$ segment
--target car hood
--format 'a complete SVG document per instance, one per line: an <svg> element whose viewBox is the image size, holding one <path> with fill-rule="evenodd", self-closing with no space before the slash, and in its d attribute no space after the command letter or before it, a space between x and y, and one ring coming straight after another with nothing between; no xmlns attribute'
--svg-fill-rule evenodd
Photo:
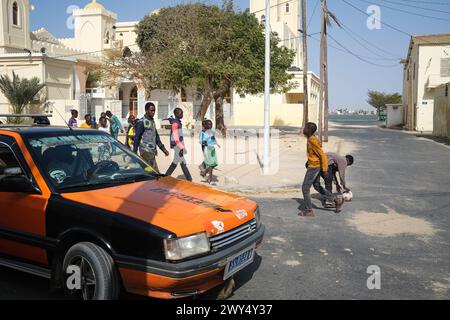
<svg viewBox="0 0 450 320"><path fill-rule="evenodd" d="M131 217L161 227L174 233L179 237L206 231L212 236L235 228L255 218L256 203L243 197L223 192L201 185L168 177L160 179L88 191L61 194L63 198Z"/></svg>

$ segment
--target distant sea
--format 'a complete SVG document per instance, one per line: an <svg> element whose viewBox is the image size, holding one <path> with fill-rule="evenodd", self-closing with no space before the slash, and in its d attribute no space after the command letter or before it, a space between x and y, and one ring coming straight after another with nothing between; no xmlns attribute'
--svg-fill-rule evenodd
<svg viewBox="0 0 450 320"><path fill-rule="evenodd" d="M332 114L334 115L329 115L329 120L332 121L338 122L357 121L378 121L378 119L379 119L377 115L338 115Z"/></svg>

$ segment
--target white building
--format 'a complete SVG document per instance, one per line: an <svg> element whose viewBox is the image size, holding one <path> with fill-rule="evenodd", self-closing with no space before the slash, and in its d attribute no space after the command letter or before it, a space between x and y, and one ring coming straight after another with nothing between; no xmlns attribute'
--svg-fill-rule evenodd
<svg viewBox="0 0 450 320"><path fill-rule="evenodd" d="M138 21L118 22L118 15L110 11L95 0L73 12L74 32L73 37L58 39L44 28L31 32L29 20L31 8L29 0L2 0L0 8L0 74L12 74L12 70L22 77L38 77L46 86L41 95L41 102L46 101L46 112L58 111L66 119L70 118L70 109L79 109L81 118L86 113L92 113L98 118L101 112L109 110L125 119L128 114L135 114L139 116L144 113L145 98L149 96L157 107L157 115L159 120L167 118L176 106L181 106L185 111L185 121L187 125L194 123L193 119L201 104L201 95L192 88L187 88L175 96L167 90L155 90L148 94L138 81L124 77L118 80L114 86L91 83L89 76L90 70L101 63L101 59L109 49L118 49L122 50L126 47L133 51L137 50L135 29ZM296 87L287 93L271 95L271 123L275 125L300 126L302 122L303 108L303 74L300 67L302 59L301 40L299 36L299 0L271 8L271 27L280 37L284 46L297 50L292 70ZM224 105L225 122L229 126L261 126L263 122L263 95L241 97L231 91ZM310 88L309 93L311 121L317 121L317 111L319 84L318 76L309 71L308 76ZM250 0L250 10L260 19L264 17L258 12L264 8L265 0ZM0 113L9 113L8 102L0 92ZM212 105L207 117L214 120L214 109ZM51 122L62 124L62 119L55 115ZM272 5L281 4L282 0L272 0ZM155 10L152 14L157 14L159 10Z"/></svg>
<svg viewBox="0 0 450 320"><path fill-rule="evenodd" d="M404 64L403 106L405 111L404 116L404 122L406 129L418 131L433 131L434 99L436 95L436 88L443 84L450 82L450 34L442 34L440 35L431 35L415 36L411 38L408 54Z"/></svg>
<svg viewBox="0 0 450 320"><path fill-rule="evenodd" d="M281 44L288 48L296 51L291 72L295 77L291 80L295 85L293 89L286 93L271 95L271 124L281 126L301 126L303 119L303 103L304 99L303 84L303 51L301 34L299 31L301 28L300 22L301 12L300 8L301 4L301 0L295 0L287 2L284 0L270 0L270 21L271 31L277 33L281 40ZM258 125L263 125L263 111L264 100L262 95L258 96L247 96L243 99L239 98L234 95L233 107L234 117L230 122L235 125L241 124L245 125L249 124ZM320 83L319 77L314 73L309 70L308 75L309 115L309 121L318 122L318 111ZM265 0L250 0L250 12L254 14L262 24L265 19Z"/></svg>

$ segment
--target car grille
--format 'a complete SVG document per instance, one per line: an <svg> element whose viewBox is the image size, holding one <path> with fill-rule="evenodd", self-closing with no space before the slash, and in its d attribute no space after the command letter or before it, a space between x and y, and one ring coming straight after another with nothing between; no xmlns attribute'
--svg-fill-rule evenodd
<svg viewBox="0 0 450 320"><path fill-rule="evenodd" d="M246 237L255 232L257 227L257 224L255 218L249 222L234 229L216 236L210 238L211 248L214 251L230 245L241 239Z"/></svg>

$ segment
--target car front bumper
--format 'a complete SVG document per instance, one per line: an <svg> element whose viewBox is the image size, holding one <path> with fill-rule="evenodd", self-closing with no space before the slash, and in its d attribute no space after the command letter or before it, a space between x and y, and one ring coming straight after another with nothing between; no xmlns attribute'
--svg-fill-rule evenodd
<svg viewBox="0 0 450 320"><path fill-rule="evenodd" d="M161 298L175 298L192 295L204 292L217 286L224 282L223 278L223 274L226 264L227 258L255 244L259 245L262 241L265 231L264 224L257 231L248 237L227 248L209 255L178 263L171 263L124 256L117 256L116 261L125 287L128 292L149 296Z"/></svg>

